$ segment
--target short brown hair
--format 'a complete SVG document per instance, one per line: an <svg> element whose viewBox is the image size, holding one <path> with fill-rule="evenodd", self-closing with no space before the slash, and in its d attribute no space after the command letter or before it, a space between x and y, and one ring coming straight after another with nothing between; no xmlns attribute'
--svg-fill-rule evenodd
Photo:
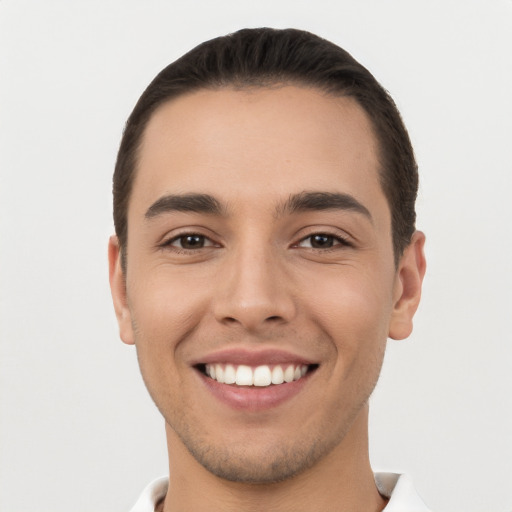
<svg viewBox="0 0 512 512"><path fill-rule="evenodd" d="M126 263L127 231L127 214L142 136L152 114L163 103L186 93L202 89L216 89L224 87L262 87L286 83L314 87L329 94L354 98L369 116L379 143L380 178L382 188L390 207L392 227L392 240L396 264L415 231L415 204L418 186L417 166L409 137L397 108L391 97L367 69L360 64L346 51L334 44L311 33L295 29L280 30L268 28L246 29L202 43L162 70L150 84L139 99L127 121L118 153L113 180L113 200L115 229L120 243L124 268Z"/></svg>

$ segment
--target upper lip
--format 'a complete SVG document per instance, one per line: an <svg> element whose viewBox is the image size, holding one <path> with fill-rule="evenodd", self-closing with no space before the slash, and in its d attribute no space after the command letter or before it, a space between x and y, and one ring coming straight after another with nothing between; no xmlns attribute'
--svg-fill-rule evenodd
<svg viewBox="0 0 512 512"><path fill-rule="evenodd" d="M236 365L242 365L255 366L273 364L282 364L289 363L307 365L315 364L315 362L296 354L287 351L276 349L269 349L251 350L239 348L230 348L212 352L191 362L192 366L203 364L207 364L226 363Z"/></svg>

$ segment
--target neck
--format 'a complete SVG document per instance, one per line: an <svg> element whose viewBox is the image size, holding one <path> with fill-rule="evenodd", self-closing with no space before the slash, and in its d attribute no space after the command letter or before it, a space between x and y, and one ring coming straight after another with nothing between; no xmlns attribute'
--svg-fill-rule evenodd
<svg viewBox="0 0 512 512"><path fill-rule="evenodd" d="M297 510L336 512L363 510L370 512L381 512L387 501L378 493L370 465L368 453L368 410L366 406L359 414L346 436L331 452L313 466L292 478L279 482L268 484L250 484L227 481L209 472L194 459L170 427L166 425L170 464L169 479L169 487L163 508L163 512L174 512L186 510L193 510L197 512L220 510L227 512L254 512L264 510L271 510L278 512Z"/></svg>

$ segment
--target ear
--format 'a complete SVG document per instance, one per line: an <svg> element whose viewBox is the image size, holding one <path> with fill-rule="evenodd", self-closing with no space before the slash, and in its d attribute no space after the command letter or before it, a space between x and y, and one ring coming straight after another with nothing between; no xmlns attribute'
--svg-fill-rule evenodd
<svg viewBox="0 0 512 512"><path fill-rule="evenodd" d="M119 327L120 335L122 341L127 344L134 344L134 337L130 311L127 303L126 282L121 263L121 250L117 236L111 236L109 240L108 252L109 264L109 278L112 297L115 311Z"/></svg>
<svg viewBox="0 0 512 512"><path fill-rule="evenodd" d="M423 280L426 268L426 262L424 254L425 235L421 231L416 231L413 236L411 242L404 252L400 260L396 274L393 295L393 309L389 329L389 337L393 339L405 339L411 334L413 327L413 317L419 305Z"/></svg>

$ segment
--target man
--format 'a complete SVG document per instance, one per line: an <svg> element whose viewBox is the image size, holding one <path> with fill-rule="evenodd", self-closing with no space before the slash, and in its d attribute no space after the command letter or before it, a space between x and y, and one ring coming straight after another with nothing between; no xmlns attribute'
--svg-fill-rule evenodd
<svg viewBox="0 0 512 512"><path fill-rule="evenodd" d="M126 124L114 175L114 216L116 231L109 244L110 280L122 341L136 346L143 378L154 401L165 419L169 459L169 476L148 486L133 511L368 511L427 511L404 476L372 473L368 455L368 399L378 379L387 338L402 339L410 334L425 271L424 234L415 230L416 166L410 142L394 103L369 72L342 49L311 34L296 30L250 29L204 43L162 71L143 94Z"/></svg>

